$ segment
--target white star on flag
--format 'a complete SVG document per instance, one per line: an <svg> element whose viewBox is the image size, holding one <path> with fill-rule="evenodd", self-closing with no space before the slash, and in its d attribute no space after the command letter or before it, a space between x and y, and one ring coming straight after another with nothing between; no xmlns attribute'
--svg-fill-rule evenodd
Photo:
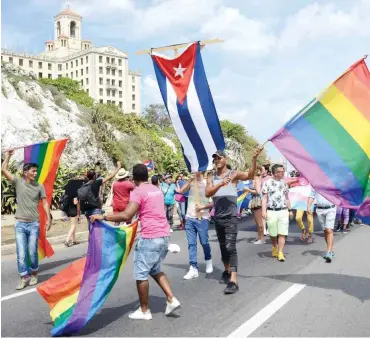
<svg viewBox="0 0 370 338"><path fill-rule="evenodd" d="M181 76L183 79L184 75L184 73L183 75L184 71L188 68L183 68L182 69L181 64L180 62L178 68L174 67L174 69L176 72L174 76L174 77Z"/></svg>

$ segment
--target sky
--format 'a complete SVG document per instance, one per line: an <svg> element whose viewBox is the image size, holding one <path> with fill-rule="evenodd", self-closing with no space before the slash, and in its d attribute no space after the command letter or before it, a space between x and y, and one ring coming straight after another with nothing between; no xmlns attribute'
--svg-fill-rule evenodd
<svg viewBox="0 0 370 338"><path fill-rule="evenodd" d="M370 52L370 0L197 0L69 0L70 8L83 16L82 38L91 39L95 46L113 46L129 53L129 68L142 73L142 109L150 103L162 103L151 60L148 55L135 56L135 51L178 43L217 38L224 39L223 43L209 45L203 49L202 55L208 79L219 117L244 125L249 133L262 144L270 137L301 108L333 81L353 63ZM53 16L66 7L66 2L61 0L2 0L2 48L38 53L44 49L44 41L53 38ZM269 155L274 162L280 160L281 156L270 143L267 147Z"/></svg>

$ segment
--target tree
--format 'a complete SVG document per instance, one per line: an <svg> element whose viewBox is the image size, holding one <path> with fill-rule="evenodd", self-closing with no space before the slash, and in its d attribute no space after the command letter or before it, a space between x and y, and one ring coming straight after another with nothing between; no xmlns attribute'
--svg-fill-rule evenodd
<svg viewBox="0 0 370 338"><path fill-rule="evenodd" d="M242 144L246 143L247 137L247 132L244 126L241 125L236 123L233 123L227 120L223 120L220 122L222 131L225 138L233 139L234 140Z"/></svg>
<svg viewBox="0 0 370 338"><path fill-rule="evenodd" d="M165 106L162 104L151 104L147 107L146 107L144 111L143 116L148 123L158 125L163 131L163 129L171 126L171 121Z"/></svg>

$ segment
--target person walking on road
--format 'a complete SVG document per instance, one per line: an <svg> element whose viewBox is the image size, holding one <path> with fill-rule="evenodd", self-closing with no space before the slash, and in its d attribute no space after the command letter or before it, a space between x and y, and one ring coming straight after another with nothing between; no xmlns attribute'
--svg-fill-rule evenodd
<svg viewBox="0 0 370 338"><path fill-rule="evenodd" d="M92 215L89 221L102 220L117 222L126 222L132 219L138 212L141 225L140 237L134 250L134 278L136 281L140 304L140 308L129 315L129 318L139 320L152 320L152 315L149 306L149 284L148 277L151 276L158 284L165 294L167 299L165 315L169 315L180 307L180 303L174 296L166 274L162 272L161 263L167 255L170 232L170 228L166 218L164 206L164 198L161 190L154 185L148 183L148 172L147 167L143 164L138 164L133 167L133 179L137 188L131 194L129 203L126 209L122 212L112 215L103 216L101 215Z"/></svg>
<svg viewBox="0 0 370 338"><path fill-rule="evenodd" d="M220 283L228 284L224 290L224 294L231 294L236 293L239 289L237 277L238 259L236 245L238 231L237 208L237 190L236 186L238 181L244 181L254 178L256 167L256 161L263 148L259 148L254 153L251 167L249 172L240 172L227 169L227 156L225 152L221 150L216 151L213 155L216 168L215 174L207 176L207 185L205 191L205 196L213 198L215 214L214 217L215 227L220 247L222 259L225 269L221 277Z"/></svg>
<svg viewBox="0 0 370 338"><path fill-rule="evenodd" d="M289 190L288 186L284 181L284 174L285 170L283 166L279 164L274 164L271 169L273 176L272 178L264 182L262 189L263 196L262 201L262 217L266 220L272 242L272 257L276 257L281 262L285 262L285 257L283 252L285 244L286 236L288 235L289 225L289 218L293 218L293 215L288 195Z"/></svg>
<svg viewBox="0 0 370 338"><path fill-rule="evenodd" d="M175 198L176 186L173 182L173 180L172 175L169 174L164 176L164 181L161 185L161 188L164 195L164 200L166 213L166 217L169 224L170 224L171 232L173 232L173 218L175 202Z"/></svg>
<svg viewBox="0 0 370 338"><path fill-rule="evenodd" d="M321 225L324 232L325 239L327 246L327 251L323 258L329 263L331 262L334 257L333 247L334 243L334 229L336 217L336 206L314 190L313 188L311 194L308 200L307 213L311 215L313 214L311 206L316 200L316 211L318 220Z"/></svg>
<svg viewBox="0 0 370 338"><path fill-rule="evenodd" d="M40 229L38 206L41 199L43 208L47 216L47 232L51 227L50 209L46 197L45 189L43 185L36 182L38 171L38 165L35 163L26 163L23 167L23 178L19 178L8 170L8 164L10 159L14 152L14 150L6 152L4 161L2 164L1 172L6 178L15 187L17 203L17 209L15 215L16 222L15 227L15 235L17 259L18 272L21 278L20 282L16 288L16 290L24 289L27 285L27 277L30 270L29 287L38 284L38 271L39 267L38 254L38 244ZM29 259L30 267L27 266L27 255Z"/></svg>
<svg viewBox="0 0 370 338"><path fill-rule="evenodd" d="M197 247L197 234L203 249L206 265L206 273L209 274L213 272L211 249L209 243L209 237L208 233L210 213L209 212L213 205L205 195L206 181L204 178L204 172L199 172L192 175L191 179L187 181L180 191L182 193L189 191L188 208L186 216L186 220L185 229L187 237L189 254L189 261L190 267L188 272L183 278L187 280L199 277L198 276Z"/></svg>
<svg viewBox="0 0 370 338"><path fill-rule="evenodd" d="M176 179L175 183L176 185L176 189L175 198L178 216L179 216L180 224L180 229L183 230L185 229L186 203L186 199L184 195L180 192L183 187L186 183L187 182L183 180L183 175L179 174Z"/></svg>

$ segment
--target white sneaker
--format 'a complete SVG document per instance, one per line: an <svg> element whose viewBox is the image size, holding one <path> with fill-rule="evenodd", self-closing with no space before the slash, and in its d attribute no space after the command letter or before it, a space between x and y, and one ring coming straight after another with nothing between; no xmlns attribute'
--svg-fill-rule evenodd
<svg viewBox="0 0 370 338"><path fill-rule="evenodd" d="M130 313L129 316L130 319L139 320L150 320L152 319L152 315L150 310L146 311L148 312L143 312L140 307L139 309L138 309L134 312Z"/></svg>
<svg viewBox="0 0 370 338"><path fill-rule="evenodd" d="M183 278L186 280L193 279L198 277L198 269L192 266L191 265L188 272Z"/></svg>
<svg viewBox="0 0 370 338"><path fill-rule="evenodd" d="M174 232L173 229L170 229L170 233L173 233Z"/></svg>
<svg viewBox="0 0 370 338"><path fill-rule="evenodd" d="M173 296L172 301L170 304L167 300L166 305L167 303L166 307L165 314L167 316L169 315L181 306L179 301L174 297Z"/></svg>
<svg viewBox="0 0 370 338"><path fill-rule="evenodd" d="M258 240L253 243L255 244L266 244L266 241L265 241Z"/></svg>
<svg viewBox="0 0 370 338"><path fill-rule="evenodd" d="M264 236L268 236L269 234L268 230L266 229L264 232Z"/></svg>
<svg viewBox="0 0 370 338"><path fill-rule="evenodd" d="M212 259L208 260L206 260L206 273L209 274L213 272L213 268Z"/></svg>

